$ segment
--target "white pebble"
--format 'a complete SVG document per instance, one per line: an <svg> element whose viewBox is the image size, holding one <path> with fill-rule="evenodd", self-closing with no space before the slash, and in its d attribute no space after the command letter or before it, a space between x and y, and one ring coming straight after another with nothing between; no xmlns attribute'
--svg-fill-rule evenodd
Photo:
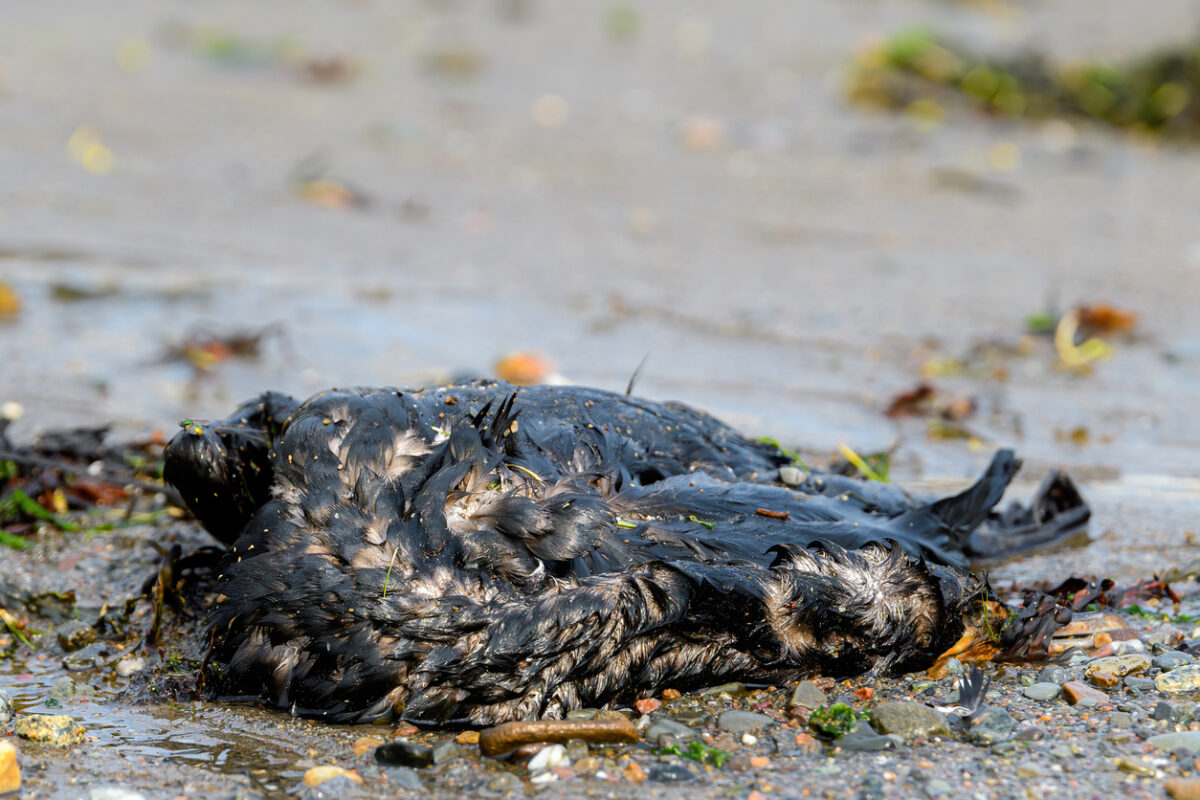
<svg viewBox="0 0 1200 800"><path fill-rule="evenodd" d="M748 746L752 746L758 744L758 738L754 735L749 733L745 733L741 740L744 745Z"/></svg>
<svg viewBox="0 0 1200 800"><path fill-rule="evenodd" d="M571 764L567 757L565 747L559 744L555 744L546 747L541 750L530 759L528 766L530 773L540 773L547 772L555 767L567 767Z"/></svg>
<svg viewBox="0 0 1200 800"><path fill-rule="evenodd" d="M145 663L143 659L139 657L121 659L115 666L115 671L119 677L127 677L144 669Z"/></svg>

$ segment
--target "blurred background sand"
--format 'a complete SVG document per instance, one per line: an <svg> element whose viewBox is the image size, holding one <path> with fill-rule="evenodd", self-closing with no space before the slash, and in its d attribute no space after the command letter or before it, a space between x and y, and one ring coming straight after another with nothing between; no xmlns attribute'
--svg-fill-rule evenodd
<svg viewBox="0 0 1200 800"><path fill-rule="evenodd" d="M843 442L864 453L893 448L893 476L907 481L968 478L999 445L1019 448L1031 479L1060 464L1086 479L1097 514L1094 549L1024 563L1034 577L1113 559L1138 576L1171 559L1200 505L1200 426L1193 411L1200 381L1200 152L1193 146L1066 120L1000 121L949 101L938 119L864 109L849 103L844 84L856 52L917 23L987 52L1041 51L1057 61L1127 59L1200 32L1195 3L897 0L730 3L672 2L137 2L104 3L3 3L0 36L0 278L21 306L0 328L0 399L23 406L18 437L48 427L116 421L123 430L171 429L181 416L224 416L238 401L270 387L303 395L331 385L423 383L493 370L510 351L538 352L569 380L621 391L645 355L638 393L700 405L756 435L769 435L819 461ZM1051 340L1027 335L1030 316L1104 301L1138 314L1133 333L1111 339L1112 356L1083 373L1061 369ZM892 420L884 415L893 398L923 382L974 409L948 426L934 413ZM256 358L236 353L237 335L249 335Z"/></svg>

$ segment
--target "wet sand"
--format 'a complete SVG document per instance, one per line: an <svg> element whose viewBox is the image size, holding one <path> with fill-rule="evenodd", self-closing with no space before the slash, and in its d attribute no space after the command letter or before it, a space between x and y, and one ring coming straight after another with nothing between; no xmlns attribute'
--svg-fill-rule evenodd
<svg viewBox="0 0 1200 800"><path fill-rule="evenodd" d="M820 2L740 8L666 1L614 18L615 4L498 3L154 4L8 4L0 41L0 277L23 302L19 316L0 325L0 399L25 407L14 434L113 419L119 434L171 428L180 417L220 416L265 387L306 394L334 384L421 384L454 375L487 372L509 350L540 350L572 381L620 390L646 354L638 393L687 401L821 461L843 441L863 453L895 446L892 477L907 484L939 486L973 477L996 446L1016 446L1032 482L1056 466L1078 475L1095 510L1091 544L996 567L996 584L1100 572L1131 581L1194 557L1200 427L1191 408L1200 382L1200 227L1200 156L1195 148L1090 127L992 121L951 105L936 127L847 106L839 71L869 39L918 22L991 49L1041 48L1061 59L1123 57L1193 32L1199 20L1191 3L1161 1L1150 14L1121 3ZM1049 340L1022 340L1031 313L1106 300L1141 315L1132 339L1114 338L1114 356L1085 376L1057 369ZM928 379L945 395L974 397L979 409L963 423L978 441L929 439L926 419L887 420L887 403L950 358L966 369ZM258 360L229 359L203 375L163 354L199 325L221 332L279 323ZM47 791L70 770L127 770L108 747L94 747L96 765L48 760ZM308 725L266 716L249 726L285 726L280 748L298 750ZM242 713L207 706L196 711L201 739ZM1027 354L966 358L979 342ZM163 762L192 776L212 774L177 757Z"/></svg>

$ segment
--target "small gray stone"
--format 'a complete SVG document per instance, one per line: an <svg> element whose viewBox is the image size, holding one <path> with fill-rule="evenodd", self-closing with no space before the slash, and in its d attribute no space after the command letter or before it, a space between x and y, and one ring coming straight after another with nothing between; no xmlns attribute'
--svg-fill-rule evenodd
<svg viewBox="0 0 1200 800"><path fill-rule="evenodd" d="M1063 684L1074 679L1074 674L1071 670L1061 666L1053 665L1049 665L1041 669L1037 674L1037 681L1054 683L1061 686Z"/></svg>
<svg viewBox="0 0 1200 800"><path fill-rule="evenodd" d="M1145 654L1147 651L1147 647L1142 641L1135 639L1119 640L1111 643L1114 653L1118 656L1140 654Z"/></svg>
<svg viewBox="0 0 1200 800"><path fill-rule="evenodd" d="M1173 706L1165 700L1161 700L1156 705L1151 714L1151 718L1160 721L1165 721L1170 719L1175 710Z"/></svg>
<svg viewBox="0 0 1200 800"><path fill-rule="evenodd" d="M445 740L439 742L432 747L432 756L433 764L438 765L445 763L461 756L461 749L457 743L453 740Z"/></svg>
<svg viewBox="0 0 1200 800"><path fill-rule="evenodd" d="M810 709L816 709L826 705L827 699L824 691L809 681L801 681L794 689L787 703L788 708L800 707Z"/></svg>
<svg viewBox="0 0 1200 800"><path fill-rule="evenodd" d="M708 718L708 714L700 710L686 710L674 714L675 721L689 727L703 727L707 722Z"/></svg>
<svg viewBox="0 0 1200 800"><path fill-rule="evenodd" d="M722 730L735 733L756 731L777 723L774 719L768 716L754 712L735 710L730 710L722 713L718 720L718 727Z"/></svg>
<svg viewBox="0 0 1200 800"><path fill-rule="evenodd" d="M1123 682L1126 688L1132 692L1143 692L1157 689L1155 679L1137 676L1131 676L1125 678Z"/></svg>
<svg viewBox="0 0 1200 800"><path fill-rule="evenodd" d="M960 675L964 672L964 668L960 660L954 657L950 657L945 663L945 667L948 674L953 675Z"/></svg>
<svg viewBox="0 0 1200 800"><path fill-rule="evenodd" d="M1186 732L1169 733L1152 736L1146 741L1156 748L1168 752L1183 749L1194 755L1200 751L1200 731L1184 731Z"/></svg>
<svg viewBox="0 0 1200 800"><path fill-rule="evenodd" d="M971 721L971 725L968 736L971 741L978 744L988 745L1007 740L1011 738L1017 722L1008 711L1002 708L991 706L983 709L976 714Z"/></svg>
<svg viewBox="0 0 1200 800"><path fill-rule="evenodd" d="M1159 691L1171 694L1181 693L1200 689L1200 665L1188 664L1177 668L1169 672L1162 673L1155 678L1155 684Z"/></svg>
<svg viewBox="0 0 1200 800"><path fill-rule="evenodd" d="M566 712L566 719L571 720L590 720L596 718L599 709L591 708L585 708L583 709L577 709Z"/></svg>
<svg viewBox="0 0 1200 800"><path fill-rule="evenodd" d="M870 719L873 726L882 733L899 735L907 741L918 738L937 735L949 735L950 731L945 718L941 713L927 706L911 702L890 702L881 704L870 710Z"/></svg>
<svg viewBox="0 0 1200 800"><path fill-rule="evenodd" d="M717 695L726 694L732 697L739 697L747 694L748 690L744 684L740 682L732 682L704 689L700 694L709 695Z"/></svg>
<svg viewBox="0 0 1200 800"><path fill-rule="evenodd" d="M1153 660L1153 665L1164 671L1170 671L1182 666L1193 663L1193 659L1189 654L1178 651L1169 651L1156 656Z"/></svg>
<svg viewBox="0 0 1200 800"><path fill-rule="evenodd" d="M487 783L487 790L494 792L523 791L523 786L521 780L511 773L502 773Z"/></svg>
<svg viewBox="0 0 1200 800"><path fill-rule="evenodd" d="M849 751L862 752L874 752L894 748L902 741L899 737L882 735L875 731L866 720L858 720L848 732L835 741L839 748Z"/></svg>
<svg viewBox="0 0 1200 800"><path fill-rule="evenodd" d="M688 741L697 738L698 734L694 729L668 718L659 718L653 722L645 734L645 738L651 742L657 743L660 737L669 736L681 741Z"/></svg>
<svg viewBox="0 0 1200 800"><path fill-rule="evenodd" d="M345 775L339 775L312 786L304 787L304 791L298 796L299 800L339 800L350 797L362 797L360 785Z"/></svg>
<svg viewBox="0 0 1200 800"><path fill-rule="evenodd" d="M789 486L800 486L806 481L806 473L802 470L796 467L790 466L779 467L779 478L781 482Z"/></svg>
<svg viewBox="0 0 1200 800"><path fill-rule="evenodd" d="M15 713L15 707L12 698L7 691L0 689L0 725L6 725L13 717Z"/></svg>
<svg viewBox="0 0 1200 800"><path fill-rule="evenodd" d="M78 650L97 640L96 631L89 625L78 620L71 620L58 627L56 631L56 637L61 647L68 652Z"/></svg>
<svg viewBox="0 0 1200 800"><path fill-rule="evenodd" d="M588 757L590 753L588 745L586 741L579 739L570 739L566 745L566 756L569 761L574 762L581 760ZM690 732L690 729L684 729Z"/></svg>
<svg viewBox="0 0 1200 800"><path fill-rule="evenodd" d="M952 791L952 787L947 781L940 779L933 779L926 783L924 789L926 796L931 797L941 797L949 795Z"/></svg>
<svg viewBox="0 0 1200 800"><path fill-rule="evenodd" d="M695 775L693 772L683 765L678 763L665 763L650 768L647 773L649 780L660 782L680 782L694 779Z"/></svg>
<svg viewBox="0 0 1200 800"><path fill-rule="evenodd" d="M1123 729L1131 729L1133 724L1133 714L1119 711L1109 714L1109 722L1114 728Z"/></svg>
<svg viewBox="0 0 1200 800"><path fill-rule="evenodd" d="M1061 760L1070 758L1074 755L1067 745L1057 745L1049 749L1050 755Z"/></svg>
<svg viewBox="0 0 1200 800"><path fill-rule="evenodd" d="M62 660L63 667L69 671L85 671L98 667L103 661L104 649L102 643L92 643L79 650L67 653Z"/></svg>
<svg viewBox="0 0 1200 800"><path fill-rule="evenodd" d="M1037 701L1048 701L1058 697L1061 692L1061 685L1057 683L1048 681L1044 681L1036 683L1024 689L1023 693L1026 698Z"/></svg>
<svg viewBox="0 0 1200 800"><path fill-rule="evenodd" d="M410 791L419 791L423 789L423 784L417 772L411 768L405 767L384 767L382 771L387 776L389 783Z"/></svg>

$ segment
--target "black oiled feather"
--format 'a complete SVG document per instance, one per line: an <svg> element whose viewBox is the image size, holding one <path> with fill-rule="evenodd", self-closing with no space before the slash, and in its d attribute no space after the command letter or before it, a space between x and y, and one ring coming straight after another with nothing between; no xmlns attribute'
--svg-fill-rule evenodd
<svg viewBox="0 0 1200 800"><path fill-rule="evenodd" d="M777 682L820 673L834 676L922 668L962 634L965 616L989 590L966 569L967 559L1054 540L1085 522L1087 509L1065 475L1047 483L1029 508L992 512L1018 465L1010 451L1000 451L980 481L953 497L923 504L895 487L814 472L797 488L780 483L777 470L791 461L773 446L749 440L701 411L578 387L513 387L498 382L475 381L431 390L366 389L324 392L297 406L268 394L216 424L186 426L168 447L166 473L206 527L228 544L212 614L214 684L224 697L254 697L277 708L336 721L362 721L397 715L421 724L487 724L621 701L667 685L682 689L731 679Z"/></svg>

